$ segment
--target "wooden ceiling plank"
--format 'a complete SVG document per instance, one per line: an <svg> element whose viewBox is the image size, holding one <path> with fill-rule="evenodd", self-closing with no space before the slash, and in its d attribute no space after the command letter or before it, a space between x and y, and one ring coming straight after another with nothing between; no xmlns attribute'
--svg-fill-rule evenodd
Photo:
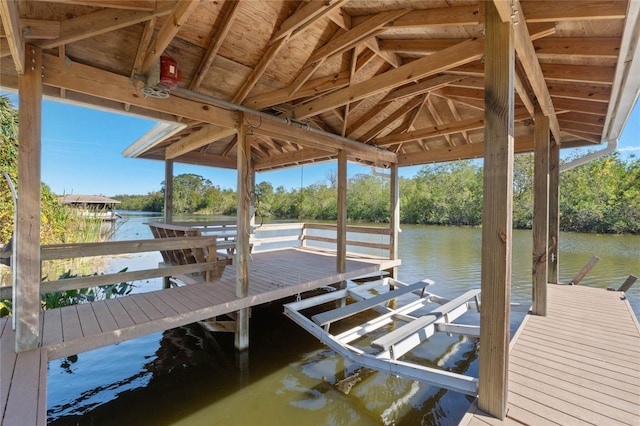
<svg viewBox="0 0 640 426"><path fill-rule="evenodd" d="M155 39L150 46L146 54L140 71L142 75L147 75L153 66L160 58L182 26L188 19L191 14L200 4L200 0L182 0L177 2L174 8L159 31Z"/></svg>
<svg viewBox="0 0 640 426"><path fill-rule="evenodd" d="M221 154L222 157L224 157L228 156L231 151L236 147L237 141L237 134L236 137L232 138L232 139L224 149L222 153Z"/></svg>
<svg viewBox="0 0 640 426"><path fill-rule="evenodd" d="M407 115L400 126L393 130L390 134L396 134L403 133L407 131L415 129L414 125L421 111L424 107L426 103L430 96L430 93L428 93L422 97L422 101L420 105L413 109L410 114Z"/></svg>
<svg viewBox="0 0 640 426"><path fill-rule="evenodd" d="M522 8L527 22L551 22L576 20L624 19L626 15L627 2L615 0L613 1L557 1L553 0L551 1L528 1L522 4Z"/></svg>
<svg viewBox="0 0 640 426"><path fill-rule="evenodd" d="M153 18L166 15L171 12L171 8L163 3L163 6L152 12L111 9L104 9L60 22L60 37L56 39L43 41L36 44L44 49L52 48L78 41L147 21Z"/></svg>
<svg viewBox="0 0 640 426"><path fill-rule="evenodd" d="M605 86L583 85L577 85L569 83L554 82L548 85L548 87L555 104L557 98L583 99L587 100L608 103L611 97L611 87Z"/></svg>
<svg viewBox="0 0 640 426"><path fill-rule="evenodd" d="M173 160L176 162L195 165L231 169L237 169L237 159L234 157L227 157L219 155L214 155L193 151Z"/></svg>
<svg viewBox="0 0 640 426"><path fill-rule="evenodd" d="M408 101L403 105L398 108L378 123L371 129L364 134L359 140L366 142L374 138L392 123L397 120L403 117L423 103L425 95L420 95Z"/></svg>
<svg viewBox="0 0 640 426"><path fill-rule="evenodd" d="M563 131L576 131L581 132L587 134L591 134L596 135L601 137L604 129L604 125L598 125L583 123L578 123L574 121L567 121L560 119Z"/></svg>
<svg viewBox="0 0 640 426"><path fill-rule="evenodd" d="M415 10L391 22L387 27L392 29L417 27L440 26L479 25L479 21L480 13L478 4L468 6L460 6Z"/></svg>
<svg viewBox="0 0 640 426"><path fill-rule="evenodd" d="M156 0L56 0L56 3L72 4L76 5L91 6L109 8L115 8L135 10L148 11L156 10L158 1Z"/></svg>
<svg viewBox="0 0 640 426"><path fill-rule="evenodd" d="M513 11L514 47L520 62L538 102L545 116L549 117L550 125L550 129L556 141L560 141L560 131L559 126L552 101L545 81L543 72L534 50L527 26L524 21L524 16L521 6L520 1L516 0L511 4L500 0L494 0L496 7L500 4L499 11L501 18L504 19L502 9L506 3L509 9Z"/></svg>
<svg viewBox="0 0 640 426"><path fill-rule="evenodd" d="M389 93L381 102L389 102L409 96L414 96L430 92L446 86L452 83L463 79L464 77L457 75L441 75L432 78L428 78L416 83L408 85L409 86L399 88Z"/></svg>
<svg viewBox="0 0 640 426"><path fill-rule="evenodd" d="M383 112L390 104L388 103L377 103L357 120L348 126L346 132L347 136L350 137L369 121L374 118L379 114Z"/></svg>
<svg viewBox="0 0 640 426"><path fill-rule="evenodd" d="M483 54L483 39L472 39L443 50L428 57L422 58L397 68L375 76L367 80L328 95L308 104L300 106L293 111L293 116L297 118L306 118L366 97L401 86L407 83L434 75L450 68L480 59Z"/></svg>
<svg viewBox="0 0 640 426"><path fill-rule="evenodd" d="M310 25L346 4L350 0L329 0L327 1L310 1L295 12L281 24L279 29L269 43L274 43L283 38L297 35Z"/></svg>
<svg viewBox="0 0 640 426"><path fill-rule="evenodd" d="M563 128L563 132L567 134L589 142L595 144L599 144L603 141L602 140L601 136L598 136L587 133L585 133L575 130L571 129L567 129L566 132Z"/></svg>
<svg viewBox="0 0 640 426"><path fill-rule="evenodd" d="M11 53L8 40L5 38L0 38L0 58L3 58L11 55Z"/></svg>
<svg viewBox="0 0 640 426"><path fill-rule="evenodd" d="M237 128L237 113L209 104L184 99L174 95L168 100L142 96L131 84L129 77L115 74L45 53L43 57L44 71L43 84L65 89L119 102L125 103L156 111L231 128Z"/></svg>
<svg viewBox="0 0 640 426"><path fill-rule="evenodd" d="M194 77L189 86L189 90L198 90L213 63L218 52L232 27L232 25L238 14L239 6L242 0L224 2L221 13L222 17L220 24L218 24L209 42L207 50L200 63Z"/></svg>
<svg viewBox="0 0 640 426"><path fill-rule="evenodd" d="M430 54L452 46L464 40L447 38L449 39L434 38L435 39L382 39L379 43L379 47L381 51L389 51L403 53L419 53Z"/></svg>
<svg viewBox="0 0 640 426"><path fill-rule="evenodd" d="M289 95L289 88L287 87L248 98L242 104L253 109L262 109L267 107L284 103L296 99L316 95L326 91L344 87L349 84L349 75L347 70L340 73L308 81L302 86L298 92L293 95Z"/></svg>
<svg viewBox="0 0 640 426"><path fill-rule="evenodd" d="M605 122L605 117L592 114L588 114L576 112L568 112L557 115L560 121L570 121L578 123L582 123L594 125L604 126Z"/></svg>
<svg viewBox="0 0 640 426"><path fill-rule="evenodd" d="M532 41L534 41L546 37L550 36L555 35L557 31L555 22L551 22L531 23L528 22L527 24L530 36Z"/></svg>
<svg viewBox="0 0 640 426"><path fill-rule="evenodd" d="M617 59L620 49L620 38L616 37L579 37L551 37L534 41L533 43L536 53L539 58L553 58L562 57L568 55L577 55L581 57L593 57Z"/></svg>
<svg viewBox="0 0 640 426"><path fill-rule="evenodd" d="M22 75L25 71L25 43L20 26L18 6L18 2L9 0L0 0L0 17L6 38L7 43L17 72Z"/></svg>
<svg viewBox="0 0 640 426"><path fill-rule="evenodd" d="M349 49L353 48L357 44L377 32L387 23L407 13L410 10L395 10L387 12L381 12L373 16L327 43L312 53L307 63L314 63L333 55L342 53Z"/></svg>
<svg viewBox="0 0 640 426"><path fill-rule="evenodd" d="M274 43L269 45L266 52L262 56L260 60L240 89L233 98L232 103L241 104L246 98L249 93L275 58L282 48L288 41L288 37L284 37Z"/></svg>
<svg viewBox="0 0 640 426"><path fill-rule="evenodd" d="M574 65L552 64L541 64L541 69L544 75L545 79L550 80L577 83L597 84L604 85L612 85L615 73L615 67L601 66Z"/></svg>
<svg viewBox="0 0 640 426"><path fill-rule="evenodd" d="M326 58L321 59L323 60L313 63L306 63L296 77L287 90L288 95L294 99L298 97L296 94L322 65Z"/></svg>
<svg viewBox="0 0 640 426"><path fill-rule="evenodd" d="M595 102L588 100L583 100L564 98L554 98L554 104L559 112L564 110L598 115L603 116L607 115L608 104L601 102Z"/></svg>
<svg viewBox="0 0 640 426"><path fill-rule="evenodd" d="M252 127L251 131L256 134L264 134L268 136L278 133L280 139L291 141L307 147L326 150L344 150L353 156L379 164L387 164L396 162L396 156L394 153L355 141L349 141L317 133L310 133L299 127L289 125L271 120L261 120L260 125L256 127ZM246 117L250 122L258 122L260 117L252 117L247 114ZM267 135L266 132L272 132Z"/></svg>
<svg viewBox="0 0 640 426"><path fill-rule="evenodd" d="M210 124L204 126L199 130L183 138L167 147L165 151L165 159L174 159L189 152L236 133L236 130L232 128L222 127L214 124Z"/></svg>
<svg viewBox="0 0 640 426"><path fill-rule="evenodd" d="M449 109L451 113L456 121L461 121L462 119L461 115L459 113L454 101L450 99L447 99L446 102ZM473 139L472 138L468 133L467 131L460 132L467 143L467 144L474 143Z"/></svg>

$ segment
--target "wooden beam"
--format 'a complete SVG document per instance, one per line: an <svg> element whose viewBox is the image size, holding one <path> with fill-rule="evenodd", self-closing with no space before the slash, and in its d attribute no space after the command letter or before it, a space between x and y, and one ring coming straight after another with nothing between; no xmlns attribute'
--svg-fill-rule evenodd
<svg viewBox="0 0 640 426"><path fill-rule="evenodd" d="M484 117L477 117L456 122L446 123L442 125L431 126L400 134L383 137L374 140L373 143L379 146L387 146L399 143L403 143L421 139L443 136L466 131L476 130L485 127L486 116ZM526 110L521 110L516 113L514 120L519 121L525 120L531 117Z"/></svg>
<svg viewBox="0 0 640 426"><path fill-rule="evenodd" d="M150 46L145 56L140 72L142 75L147 75L153 66L160 58L182 26L188 19L191 14L200 4L200 0L181 0L176 3L175 6L159 31L155 39Z"/></svg>
<svg viewBox="0 0 640 426"><path fill-rule="evenodd" d="M19 18L18 3L17 1L7 0L0 0L0 17L6 38L7 44L13 60L16 70L18 74L25 74L25 51L24 40L20 26Z"/></svg>
<svg viewBox="0 0 640 426"><path fill-rule="evenodd" d="M533 42L534 48L539 59L560 58L569 55L573 57L577 56L583 58L604 58L617 59L620 52L620 37L592 37L588 38L584 37L554 37L552 38L544 38Z"/></svg>
<svg viewBox="0 0 640 426"><path fill-rule="evenodd" d="M560 213L559 209L560 159L560 145L557 140L550 144L549 179L549 202L548 206L549 214L548 243L548 260L547 264L548 270L548 283L559 284L559 240L560 232L559 221Z"/></svg>
<svg viewBox="0 0 640 426"><path fill-rule="evenodd" d="M452 46L465 40L448 38L447 39L437 38L433 39L384 39L380 40L379 47L381 51L391 51L401 53L414 53L431 54Z"/></svg>
<svg viewBox="0 0 640 426"><path fill-rule="evenodd" d="M559 111L571 111L602 116L607 116L608 103L597 102L581 99L583 100L564 98L554 98L554 104Z"/></svg>
<svg viewBox="0 0 640 426"><path fill-rule="evenodd" d="M357 44L379 31L386 23L406 14L409 10L397 10L385 12L381 12L373 16L327 43L315 51L308 60L307 63L311 64L317 62L330 56L344 52L352 48Z"/></svg>
<svg viewBox="0 0 640 426"><path fill-rule="evenodd" d="M297 118L306 118L346 104L355 101L401 86L409 82L425 78L451 68L480 59L483 54L482 39L472 39L443 50L428 57L422 58L349 87L332 93L312 102L302 105L294 110L292 115Z"/></svg>
<svg viewBox="0 0 640 426"><path fill-rule="evenodd" d="M158 4L158 0L56 0L57 3L92 6L104 8L116 8L136 10L151 11L156 10Z"/></svg>
<svg viewBox="0 0 640 426"><path fill-rule="evenodd" d="M477 5L447 7L427 9L415 10L392 22L389 26L390 29L437 26L435 27L448 26L478 25L480 19L479 6ZM354 24L358 22L354 18Z"/></svg>
<svg viewBox="0 0 640 426"><path fill-rule="evenodd" d="M359 139L362 141L367 142L375 137L393 122L401 118L420 105L424 103L425 96L421 95L414 98L405 103L375 125Z"/></svg>
<svg viewBox="0 0 640 426"><path fill-rule="evenodd" d="M135 60L132 69L130 76L133 80L137 74L141 74L140 70L147 51L153 35L157 18L154 17L147 21L139 42ZM138 81L137 85L138 84L142 87L143 83Z"/></svg>
<svg viewBox="0 0 640 426"><path fill-rule="evenodd" d="M608 103L611 98L611 87L598 85L577 85L569 83L555 82L551 82L548 86L551 96L554 101L554 105L558 102L558 98L564 98L582 100L586 100L598 102ZM561 109L556 106L556 108L559 112Z"/></svg>
<svg viewBox="0 0 640 426"><path fill-rule="evenodd" d="M171 223L173 220L173 187L174 167L174 163L172 159L166 159L165 162L164 192L164 223Z"/></svg>
<svg viewBox="0 0 640 426"><path fill-rule="evenodd" d="M220 125L224 127L235 128L237 124L236 113L213 105L193 101L173 95L168 103L166 99L159 99L143 96L132 86L129 78L54 56L44 54L45 73L42 83L52 86L133 105L153 111L159 111L181 117L186 117L197 121Z"/></svg>
<svg viewBox="0 0 640 426"><path fill-rule="evenodd" d="M507 409L509 350L509 342L512 234L513 157L514 151L513 117L514 111L514 38L512 25L501 21L493 2L486 2L485 7L485 114L486 118L485 135L482 237L481 283L482 297L482 309L480 321L480 338L482 342L479 358L478 408L492 416L504 420Z"/></svg>
<svg viewBox="0 0 640 426"><path fill-rule="evenodd" d="M609 1L593 0L576 2L570 1L556 1L552 0L542 1L525 1L522 8L527 22L547 22L570 21L597 20L621 19L626 19L627 2L618 0Z"/></svg>
<svg viewBox="0 0 640 426"><path fill-rule="evenodd" d="M251 184L251 178L253 171L253 167L251 159L251 146L247 136L248 130L243 118L244 114L240 113L240 125L238 129L237 158L237 227L235 264L236 268L236 297L248 297L249 291L250 226ZM237 327L235 338L235 345L237 350L246 350L249 345L249 313L248 308L238 312Z"/></svg>
<svg viewBox="0 0 640 426"><path fill-rule="evenodd" d="M347 225L347 153L343 150L338 150L338 174L337 197L337 238L336 248L337 252L336 265L336 272L341 273L346 272L346 267L347 231L346 233Z"/></svg>
<svg viewBox="0 0 640 426"><path fill-rule="evenodd" d="M256 171L261 171L284 167L292 164L301 163L322 159L329 159L335 157L337 153L330 151L311 148L303 148L295 151L287 152L281 154L254 160L254 164Z"/></svg>
<svg viewBox="0 0 640 426"><path fill-rule="evenodd" d="M297 35L309 26L346 4L350 0L330 0L328 1L310 1L305 5L300 8L292 15L283 22L276 33L272 38L271 43L274 43L283 38Z"/></svg>
<svg viewBox="0 0 640 426"><path fill-rule="evenodd" d="M52 40L45 40L37 44L44 49L48 49L78 41L147 21L151 19L166 15L171 12L171 8L163 2L162 6L153 12L111 9L103 9L60 22L60 37Z"/></svg>
<svg viewBox="0 0 640 426"><path fill-rule="evenodd" d="M524 16L519 0L514 0L512 8L513 20L514 32L514 45L516 52L539 104L543 111L550 121L550 128L556 140L560 140L560 130L552 100L547 87L544 74L535 52L527 26L524 20ZM494 4L503 6L506 2L499 0L494 0Z"/></svg>
<svg viewBox="0 0 640 426"><path fill-rule="evenodd" d="M246 115L247 120L251 123L261 123L256 127L251 127L251 131L255 134L271 135L275 134L279 135L281 139L293 141L307 147L323 150L345 150L349 156L357 157L374 163L385 164L389 164L397 161L397 157L394 153L365 144L354 141L350 141L339 138L335 138L328 135L316 133L311 133L295 125L289 125L272 120L261 119L250 115Z"/></svg>
<svg viewBox="0 0 640 426"><path fill-rule="evenodd" d="M389 221L390 231L390 239L389 246L390 248L389 259L397 259L399 255L398 246L399 240L400 218L400 200L399 183L398 164L392 164L390 168L390 183L389 187L390 191L390 217ZM397 266L391 269L391 278L397 279Z"/></svg>
<svg viewBox="0 0 640 426"><path fill-rule="evenodd" d="M354 122L350 124L346 129L346 135L351 138L362 126L366 125L369 121L378 116L387 108L391 105L390 104L381 102L376 104L369 110L360 117Z"/></svg>
<svg viewBox="0 0 640 426"><path fill-rule="evenodd" d="M549 195L549 120L540 109L536 108L535 115L534 148L534 183L533 224L532 228L533 238L532 283L532 314L536 315L545 316L547 312L548 250L549 211L548 207Z"/></svg>
<svg viewBox="0 0 640 426"><path fill-rule="evenodd" d="M229 32L238 14L240 4L243 0L236 0L234 1L228 1L224 2L220 14L222 18L216 28L209 42L207 50L200 63L194 77L189 86L189 90L198 90L213 63L218 52Z"/></svg>
<svg viewBox="0 0 640 426"><path fill-rule="evenodd" d="M288 38L285 37L272 44L270 44L258 63L242 86L235 95L232 102L236 104L241 104L245 99L249 93L257 83L260 78L281 50L288 42Z"/></svg>
<svg viewBox="0 0 640 426"><path fill-rule="evenodd" d="M40 332L40 288L41 276L40 229L41 225L40 210L41 186L41 133L42 111L42 50L31 45L25 47L25 60L28 65L23 74L19 76L19 125L18 170L19 194L17 202L17 220L15 233L16 293L13 305L16 331L15 350L19 352L38 348Z"/></svg>
<svg viewBox="0 0 640 426"><path fill-rule="evenodd" d="M206 145L234 134L237 131L233 128L224 127L214 124L210 124L204 126L199 130L187 136L172 144L165 149L165 159L174 159L188 152L193 151Z"/></svg>
<svg viewBox="0 0 640 426"><path fill-rule="evenodd" d="M53 39L60 37L60 21L51 20L33 19L22 18L19 19L20 31L24 40ZM7 37L4 30L4 26L0 25L0 38Z"/></svg>
<svg viewBox="0 0 640 426"><path fill-rule="evenodd" d="M428 78L416 83L412 83L404 87L399 88L389 93L381 102L388 102L410 96L414 96L430 92L446 86L454 82L462 80L464 77L457 75L440 75L432 78Z"/></svg>
<svg viewBox="0 0 640 426"><path fill-rule="evenodd" d="M308 81L294 94L290 94L290 89L287 87L251 97L246 99L242 104L253 109L260 109L279 104L291 101L295 99L318 95L326 91L338 89L349 85L349 71L344 71L339 73L323 77Z"/></svg>
<svg viewBox="0 0 640 426"><path fill-rule="evenodd" d="M615 73L615 67L611 66L598 66L576 65L550 64L542 64L541 69L546 80L559 81L573 83L600 84L612 85Z"/></svg>

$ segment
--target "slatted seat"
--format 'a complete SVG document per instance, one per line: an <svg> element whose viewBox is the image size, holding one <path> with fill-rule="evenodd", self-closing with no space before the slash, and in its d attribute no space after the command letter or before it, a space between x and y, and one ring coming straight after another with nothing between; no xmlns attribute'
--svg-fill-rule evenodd
<svg viewBox="0 0 640 426"><path fill-rule="evenodd" d="M196 275L196 278L203 279L207 282L219 280L222 275L226 266L232 264L232 256L228 254L223 254L218 252L219 248L229 250L229 242L223 247L219 247L217 242L211 245L204 248L193 248L169 250L160 250L161 254L165 263L172 265L183 265L210 262L216 262L216 266L212 269ZM182 225L169 224L152 222L147 224L155 238L192 237L197 237L202 236L201 229Z"/></svg>
<svg viewBox="0 0 640 426"><path fill-rule="evenodd" d="M446 318L447 314L465 304L469 300L475 297L481 292L480 288L468 291L456 298L429 312L429 314L422 316L413 320L377 339L371 343L372 347L383 350L389 350L394 345L408 338L434 323L445 316L445 322L449 322Z"/></svg>

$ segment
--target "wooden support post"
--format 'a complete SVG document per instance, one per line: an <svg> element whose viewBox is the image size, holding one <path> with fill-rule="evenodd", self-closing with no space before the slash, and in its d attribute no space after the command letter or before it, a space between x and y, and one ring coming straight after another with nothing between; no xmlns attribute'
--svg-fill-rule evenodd
<svg viewBox="0 0 640 426"><path fill-rule="evenodd" d="M549 137L550 131L549 120L537 104L535 110L534 153L534 183L533 230L532 296L532 314L546 316L547 306L547 292L548 274L547 270L549 217L548 207L549 193Z"/></svg>
<svg viewBox="0 0 640 426"><path fill-rule="evenodd" d="M346 237L347 215L347 152L341 149L338 153L338 183L337 206L337 261L336 270L341 273L346 271Z"/></svg>
<svg viewBox="0 0 640 426"><path fill-rule="evenodd" d="M251 160L251 147L243 114L239 113L239 125L237 137L237 233L235 266L236 264L236 294L239 298L248 296L249 290L250 223L251 187L251 180L253 173L253 168ZM235 337L235 347L239 350L246 350L249 346L249 308L238 311L237 320L237 327Z"/></svg>
<svg viewBox="0 0 640 426"><path fill-rule="evenodd" d="M637 277L633 275L629 275L628 277L623 284L619 287L617 291L625 292L630 289L633 284L637 281Z"/></svg>
<svg viewBox="0 0 640 426"><path fill-rule="evenodd" d="M598 262L601 259L597 256L593 256L591 260L583 267L573 279L570 283L572 285L578 285L582 280Z"/></svg>
<svg viewBox="0 0 640 426"><path fill-rule="evenodd" d="M548 208L549 212L548 251L548 282L558 284L559 282L559 232L559 183L560 161L560 144L554 140L550 147L549 164L549 203Z"/></svg>
<svg viewBox="0 0 640 426"><path fill-rule="evenodd" d="M16 290L13 305L16 329L15 350L19 352L37 348L40 340L40 296L41 266L40 238L41 158L42 70L42 52L40 48L28 44L25 51L26 63L24 74L18 76L19 105L18 192L16 233L14 240L14 245L16 264Z"/></svg>
<svg viewBox="0 0 640 426"><path fill-rule="evenodd" d="M173 219L173 169L173 159L165 159L165 165L164 206L164 223L171 223Z"/></svg>
<svg viewBox="0 0 640 426"><path fill-rule="evenodd" d="M391 174L390 177L390 218L389 222L390 226L390 251L389 255L390 259L398 259L398 236L400 224L400 212L399 189L399 184L398 167L396 163L392 163L390 169ZM397 267L393 267L390 272L392 278L397 279Z"/></svg>
<svg viewBox="0 0 640 426"><path fill-rule="evenodd" d="M485 2L485 106L483 207L481 280L482 300L480 324L480 338L478 404L479 409L500 419L504 419L507 407L511 270L512 232L513 161L514 147L514 58L513 29L510 21L503 24L493 2Z"/></svg>

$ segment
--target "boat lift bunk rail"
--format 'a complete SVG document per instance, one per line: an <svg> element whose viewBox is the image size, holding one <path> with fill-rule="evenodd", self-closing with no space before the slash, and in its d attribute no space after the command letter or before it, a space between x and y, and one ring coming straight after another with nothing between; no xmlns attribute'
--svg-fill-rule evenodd
<svg viewBox="0 0 640 426"><path fill-rule="evenodd" d="M408 284L388 278L285 304L283 313L341 356L361 366L413 379L468 395L477 396L478 382L476 378L398 359L439 331L470 335L476 337L480 335L478 326L452 323L473 308L480 310L479 289L470 290L450 301L425 290L433 281L427 279L412 284ZM378 314L375 318L335 335L329 332L331 324L368 310L375 310ZM402 321L406 323L375 340L365 347L356 347L352 343L395 321ZM309 317L301 311L337 301L341 306ZM423 315L415 316L410 314L435 303L439 306ZM397 298L409 294L414 294L413 300L405 302L409 297ZM345 304L347 299L353 299L353 303Z"/></svg>

